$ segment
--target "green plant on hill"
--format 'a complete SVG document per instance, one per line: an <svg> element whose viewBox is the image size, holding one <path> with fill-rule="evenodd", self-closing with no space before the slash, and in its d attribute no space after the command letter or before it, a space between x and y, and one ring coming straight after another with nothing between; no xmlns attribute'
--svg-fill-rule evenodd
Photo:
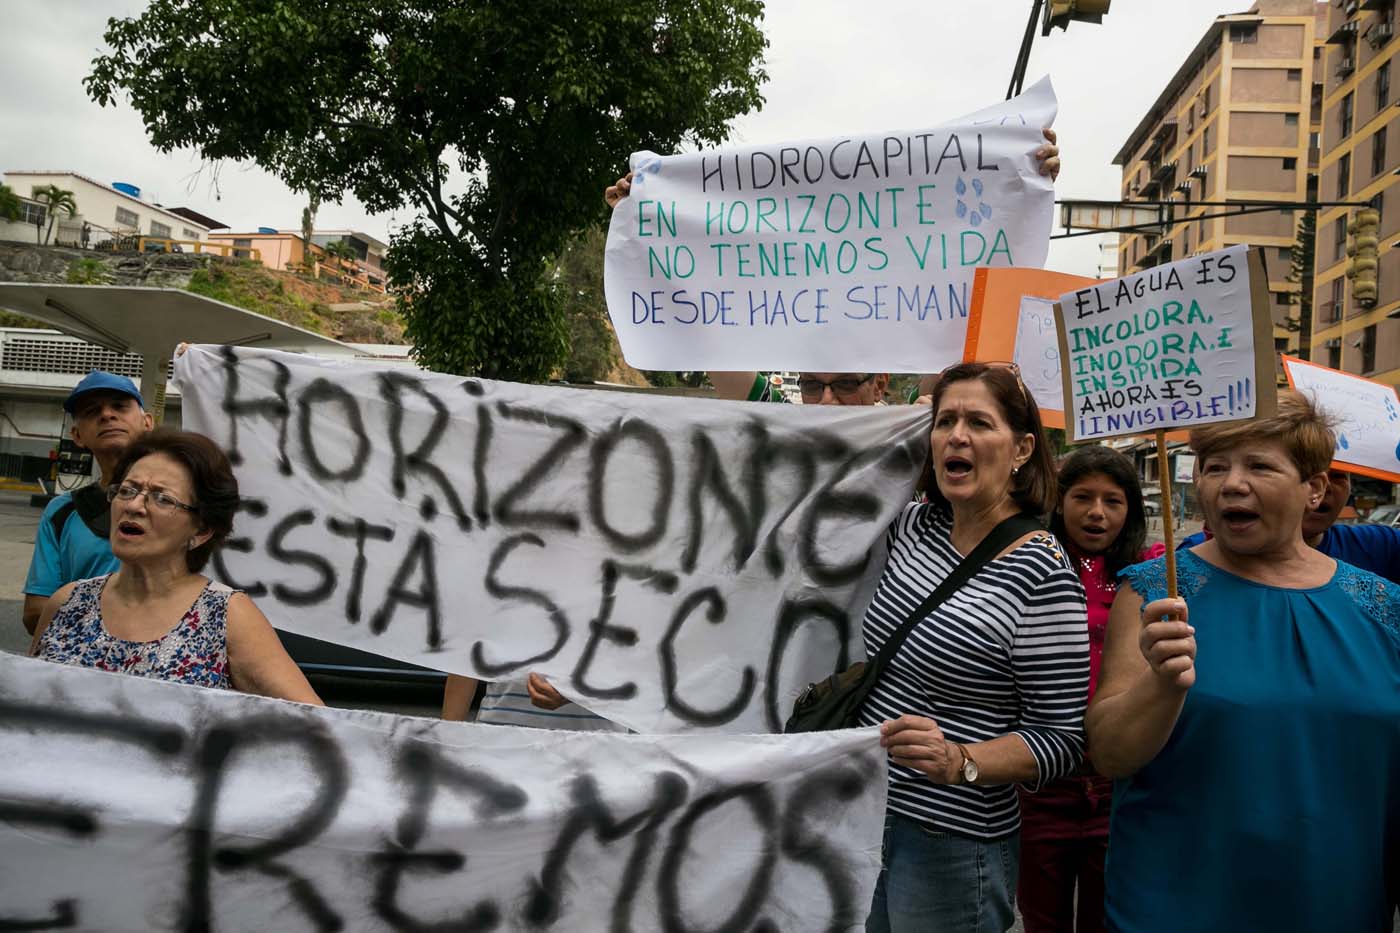
<svg viewBox="0 0 1400 933"><path fill-rule="evenodd" d="M621 173L624 154L641 149L664 152L724 142L734 118L762 105L762 0L543 0L526 6L507 0L339 0L334 3L231 3L226 0L150 0L138 16L110 19L104 36L108 52L95 59L84 84L90 97L106 107L128 99L142 118L153 146L164 152L191 145L208 161L247 160L273 173L292 189L331 200L350 192L373 214L411 207L419 214L394 237L386 264L420 361L435 370L525 381L545 380L567 356L568 322L547 273L571 234L602 218L601 190ZM237 93L229 94L229 75L238 75ZM287 93L289 75L301 91Z"/></svg>
<svg viewBox="0 0 1400 933"><path fill-rule="evenodd" d="M22 215L22 203L17 193L8 185L0 184L0 218L10 222L18 222Z"/></svg>
<svg viewBox="0 0 1400 933"><path fill-rule="evenodd" d="M69 265L66 275L66 283L71 284L103 284L108 282L112 279L106 272L104 264L99 260L91 258L83 258L75 261Z"/></svg>

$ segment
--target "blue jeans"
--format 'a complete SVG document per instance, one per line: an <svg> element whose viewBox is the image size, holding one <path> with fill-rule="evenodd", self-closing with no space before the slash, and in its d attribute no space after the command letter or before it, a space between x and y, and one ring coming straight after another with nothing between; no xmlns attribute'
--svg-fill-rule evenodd
<svg viewBox="0 0 1400 933"><path fill-rule="evenodd" d="M1019 843L1016 835L992 843L934 831L912 819L888 812L885 823L883 862L866 927L867 933L1002 933L1014 924L1014 894L1017 883Z"/></svg>

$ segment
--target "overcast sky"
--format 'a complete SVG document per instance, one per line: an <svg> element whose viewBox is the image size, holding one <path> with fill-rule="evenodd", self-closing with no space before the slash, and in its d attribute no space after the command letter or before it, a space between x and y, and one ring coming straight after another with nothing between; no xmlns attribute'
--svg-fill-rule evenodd
<svg viewBox="0 0 1400 933"><path fill-rule="evenodd" d="M737 122L736 140L756 143L932 126L1003 98L1030 8L1030 0L784 0L768 0L764 29L770 41L765 108ZM166 206L186 205L238 228L299 226L302 200L266 173L252 166L227 165L222 170L220 200L216 200L194 152L158 153L148 144L139 118L129 106L101 109L87 99L80 82L100 49L106 16L142 10L141 0L6 0L8 42L0 59L0 169L70 169L104 182L129 181ZM1120 174L1110 161L1215 16L1247 9L1250 0L1116 0L1103 25L1079 24L1036 40L1026 83L1050 74L1060 100L1059 130L1065 165L1057 187L1060 198L1117 198ZM370 216L354 199L321 206L318 227L360 229L387 241L390 228L409 214ZM1098 237L1053 243L1049 267L1066 272L1091 275L1098 266ZM619 172L625 167L627 153L618 153Z"/></svg>

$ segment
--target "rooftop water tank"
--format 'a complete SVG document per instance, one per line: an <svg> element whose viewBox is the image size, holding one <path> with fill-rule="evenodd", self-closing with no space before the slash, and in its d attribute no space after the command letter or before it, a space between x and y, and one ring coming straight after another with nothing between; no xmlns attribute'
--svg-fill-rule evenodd
<svg viewBox="0 0 1400 933"><path fill-rule="evenodd" d="M124 182L113 182L111 186L115 190L139 199L141 195L141 191L138 186Z"/></svg>
<svg viewBox="0 0 1400 933"><path fill-rule="evenodd" d="M256 229L259 234L277 234L279 231L275 228L260 226Z"/></svg>

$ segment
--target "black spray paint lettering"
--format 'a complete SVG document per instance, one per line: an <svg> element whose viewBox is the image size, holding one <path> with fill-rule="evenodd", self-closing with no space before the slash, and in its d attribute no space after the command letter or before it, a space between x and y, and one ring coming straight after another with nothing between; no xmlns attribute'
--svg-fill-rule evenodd
<svg viewBox="0 0 1400 933"><path fill-rule="evenodd" d="M482 931L494 929L501 923L500 907L492 901L481 901L449 921L423 921L411 915L399 904L399 890L405 874L412 870L427 870L439 874L462 872L466 866L466 856L455 850L420 851L416 848L426 834L431 806L440 786L471 794L476 801L476 811L486 820L495 820L520 811L528 802L528 795L518 787L446 759L435 748L419 743L408 743L402 750L395 764L400 780L408 789L405 812L400 816L395 836L374 858L380 869L374 886L373 907L377 915L396 930L423 933L430 931Z"/></svg>
<svg viewBox="0 0 1400 933"><path fill-rule="evenodd" d="M747 708L754 692L756 678L752 667L744 667L738 693L730 702L718 709L702 710L683 700L678 694L679 668L675 651L675 643L684 624L703 604L706 608L706 620L712 624L721 624L725 619L726 605L721 593L716 587L705 587L690 594L681 601L675 612L659 647L661 679L666 708L690 724L706 726L718 726L734 720Z"/></svg>
<svg viewBox="0 0 1400 933"><path fill-rule="evenodd" d="M234 589L244 592L250 599L257 599L266 595L269 589L261 582L243 583L237 582L236 577L230 573L224 558L225 553L230 552L246 554L254 551L255 547L253 539L242 536L231 536L226 538L222 546L211 553L211 561L216 577ZM257 518L265 517L268 513L268 507L265 500L247 496L240 496L237 512L247 514Z"/></svg>
<svg viewBox="0 0 1400 933"><path fill-rule="evenodd" d="M766 510L765 479L761 469L762 455L748 457L742 486L743 498L736 494L725 475L720 455L712 440L699 428L692 433L691 443L694 468L688 497L689 515L689 529L681 560L682 569L689 574L696 569L704 530L703 520L704 492L709 490L729 519L735 535L731 556L732 566L736 571L742 569L755 549L758 531L762 524ZM758 451L766 449L766 434L760 428L749 431Z"/></svg>
<svg viewBox="0 0 1400 933"><path fill-rule="evenodd" d="M345 615L349 622L356 623L361 619L363 584L364 576L368 563L365 552L365 545L368 539L386 543L392 541L395 533L392 527L371 524L361 518L346 520L332 517L327 520L327 528L335 535L355 540L356 554L352 568L351 580L345 603Z"/></svg>
<svg viewBox="0 0 1400 933"><path fill-rule="evenodd" d="M327 933L345 928L342 918L308 880L277 858L313 842L334 820L349 788L349 767L339 746L330 734L305 717L267 714L216 725L204 734L197 756L198 785L186 832L188 856L185 911L181 928L189 933L204 933L216 927L211 896L211 867L226 872L249 870L284 881L294 902L318 932ZM281 823L279 835L244 848L215 846L215 823L220 793L232 760L249 748L269 744L299 748L301 758L318 778L316 795L304 811Z"/></svg>
<svg viewBox="0 0 1400 933"><path fill-rule="evenodd" d="M798 550L803 567L811 578L820 585L837 586L854 582L864 574L869 565L871 554L869 549L844 564L828 564L819 552L823 545L830 545L832 537L823 534L822 524L829 521L867 524L879 517L881 502L868 488L854 489L840 487L851 478L872 466L899 470L916 468L915 455L911 446L906 444L891 449L873 448L859 452L843 461L827 482L817 493L804 513L799 525Z"/></svg>
<svg viewBox="0 0 1400 933"><path fill-rule="evenodd" d="M507 489L496 502L495 515L497 521L510 527L527 527L537 530L558 530L577 533L581 524L577 513L560 510L526 509L522 504L538 494L545 480L562 468L574 450L583 445L587 436L584 426L576 420L541 410L499 402L497 408L499 415L509 420L538 425L561 431L554 442L528 467L522 472L518 480Z"/></svg>
<svg viewBox="0 0 1400 933"><path fill-rule="evenodd" d="M789 599L783 603L775 628L766 676L765 715L770 732L782 732L784 722L778 706L782 662L788 646L799 626L811 619L824 620L835 629L838 645L838 656L832 669L843 672L850 664L848 647L851 625L850 617L842 608L824 599Z"/></svg>
<svg viewBox="0 0 1400 933"><path fill-rule="evenodd" d="M186 736L183 731L167 724L115 714L75 712L50 704L0 702L0 728L15 729L38 734L66 733L101 741L113 741L142 747L160 758L171 758L185 747ZM0 822L43 830L60 832L77 840L94 840L102 833L97 809L66 802L9 797L0 802ZM23 917L0 913L0 931L22 931L75 928L81 925L93 926L94 917L83 917L77 898L58 898L51 903L47 917Z"/></svg>
<svg viewBox="0 0 1400 933"><path fill-rule="evenodd" d="M653 777L654 794L650 804L639 812L622 819L617 818L602 799L595 778L587 773L576 776L569 785L572 806L546 859L538 879L532 879L524 918L531 927L548 927L560 919L566 885L568 860L578 841L588 832L605 844L611 844L631 835L637 835L618 885L609 927L610 933L625 933L632 930L632 916L644 874L662 824L684 803L688 795L688 786L681 774L665 771Z"/></svg>
<svg viewBox="0 0 1400 933"><path fill-rule="evenodd" d="M551 659L563 649L571 633L571 624L566 614L547 594L532 587L503 583L499 577L502 567L513 552L524 544L536 548L545 548L545 542L537 535L527 532L506 538L497 545L490 558L484 586L488 594L497 600L515 600L544 609L554 630L555 638L554 643L538 654L517 661L491 662L486 659L484 641L474 643L472 650L473 665L488 676L498 676L522 669Z"/></svg>
<svg viewBox="0 0 1400 933"><path fill-rule="evenodd" d="M278 426L278 470L284 475L291 475L292 469L286 450L287 433L290 408L288 401L288 388L291 377L290 369L278 360L266 360L273 370L273 395L254 399L240 399L240 367L244 364L232 347L223 345L220 349L226 381L222 409L228 417L229 427L228 439L224 446L232 464L236 466L245 462L240 448L238 431L240 417L253 416L270 419Z"/></svg>
<svg viewBox="0 0 1400 933"><path fill-rule="evenodd" d="M680 583L674 573L647 566L622 564L607 559L603 564L603 592L598 616L590 621L588 638L571 675L571 686L582 695L597 699L629 699L637 694L636 684L630 681L613 687L603 687L590 684L587 672L604 640L625 647L633 647L639 642L637 629L611 624L617 598L617 587L620 579L624 578L639 582L663 594L673 594Z"/></svg>
<svg viewBox="0 0 1400 933"><path fill-rule="evenodd" d="M406 496L406 478L409 473L422 474L432 481L447 501L460 528L465 531L471 528L471 521L455 489L441 469L431 461L432 451L442 439L451 419L446 405L426 387L421 379L402 373L379 373L380 393L389 410L389 436L393 453L392 484L396 496L401 500ZM432 423L412 452L405 452L403 437L405 411L403 397L405 392L410 392L427 401L433 411Z"/></svg>
<svg viewBox="0 0 1400 933"><path fill-rule="evenodd" d="M416 533L393 578L383 603L370 620L369 628L376 636L386 631L398 606L403 604L426 611L427 619L427 646L431 651L440 648L442 639L441 598L437 575L434 543L427 531L420 529ZM410 588L410 582L416 577L421 578L417 588Z"/></svg>
<svg viewBox="0 0 1400 933"><path fill-rule="evenodd" d="M637 419L620 419L612 427L594 440L591 450L591 469L589 475L589 505L590 517L609 544L624 554L636 553L654 545L663 537L668 524L671 500L675 483L675 465L664 437L657 429ZM618 529L608 517L606 509L606 485L608 466L613 452L627 440L633 441L632 447L644 451L656 479L650 511L649 525L642 530L630 533Z"/></svg>
<svg viewBox="0 0 1400 933"><path fill-rule="evenodd" d="M318 481L351 482L360 478L366 467L371 449L370 442L357 402L347 390L325 378L318 378L300 391L297 402L299 438L307 466ZM354 450L345 466L336 470L326 465L320 455L315 439L317 435L313 430L312 407L337 402L341 411L333 417L333 423L348 428L354 437Z"/></svg>
<svg viewBox="0 0 1400 933"><path fill-rule="evenodd" d="M336 567L323 555L314 551L291 548L286 545L286 537L298 528L316 523L316 513L309 509L300 509L286 515L276 523L267 541L267 552L272 559L280 564L304 567L314 572L318 581L306 589L297 589L280 582L272 584L272 592L276 599L289 605L299 607L314 605L324 602L334 593L337 583Z"/></svg>

